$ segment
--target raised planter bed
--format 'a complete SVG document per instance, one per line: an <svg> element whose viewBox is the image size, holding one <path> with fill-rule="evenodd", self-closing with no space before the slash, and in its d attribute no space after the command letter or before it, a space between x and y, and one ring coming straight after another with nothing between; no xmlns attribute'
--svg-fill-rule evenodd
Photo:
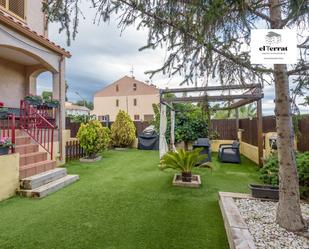
<svg viewBox="0 0 309 249"><path fill-rule="evenodd" d="M192 175L191 180L191 182L185 181L183 181L182 176L182 174L175 173L173 180L173 186L189 187L192 188L199 188L201 185L201 180L199 175Z"/></svg>
<svg viewBox="0 0 309 249"><path fill-rule="evenodd" d="M279 248L300 249L308 248L308 239L298 234L290 232L280 227L276 222L276 212L278 203L273 201L263 199L263 200L255 198L248 194L223 192L219 192L219 203L223 218L229 244L231 249L275 249ZM309 205L303 202L302 204L303 215L305 219L309 219Z"/></svg>
<svg viewBox="0 0 309 249"><path fill-rule="evenodd" d="M252 196L256 198L269 199L279 200L279 188L278 186L266 185L260 185L250 184L249 187L251 191Z"/></svg>
<svg viewBox="0 0 309 249"><path fill-rule="evenodd" d="M98 156L94 158L91 158L87 157L81 158L79 160L80 162L89 163L100 161L102 158L102 156Z"/></svg>

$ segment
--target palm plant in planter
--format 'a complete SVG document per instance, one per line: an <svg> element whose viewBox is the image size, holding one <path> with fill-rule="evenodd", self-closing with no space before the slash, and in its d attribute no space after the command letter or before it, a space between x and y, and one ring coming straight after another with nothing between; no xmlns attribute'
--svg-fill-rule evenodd
<svg viewBox="0 0 309 249"><path fill-rule="evenodd" d="M7 155L9 151L10 148L14 146L14 145L11 140L11 139L7 137L3 137L1 138L0 139L0 155Z"/></svg>
<svg viewBox="0 0 309 249"><path fill-rule="evenodd" d="M180 170L182 175L182 181L185 182L191 182L192 178L192 168L193 168L207 158L207 155L204 154L200 155L202 148L200 148L190 151L185 151L184 149L180 149L176 151L170 151L168 152L161 158L160 163L160 169L163 170L169 168L173 169ZM199 165L199 167L204 167L212 169L212 167L206 163L204 163Z"/></svg>
<svg viewBox="0 0 309 249"><path fill-rule="evenodd" d="M29 95L25 97L24 96L24 100L28 102L29 104L34 106L38 106L42 104L42 98L41 96L33 95Z"/></svg>

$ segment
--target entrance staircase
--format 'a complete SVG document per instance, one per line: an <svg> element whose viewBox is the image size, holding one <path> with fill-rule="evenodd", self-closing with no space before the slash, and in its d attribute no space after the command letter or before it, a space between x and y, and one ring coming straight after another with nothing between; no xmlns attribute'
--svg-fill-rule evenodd
<svg viewBox="0 0 309 249"><path fill-rule="evenodd" d="M25 132L21 130L16 130L15 145L16 143L15 152L20 154L20 166L19 171L21 186L20 192L19 190L20 195L30 197L41 198L46 196L78 180L79 179L78 175L67 175L66 169L62 168L56 168L56 161L49 159L49 154L45 151L40 151L38 144L34 142L32 138Z"/></svg>

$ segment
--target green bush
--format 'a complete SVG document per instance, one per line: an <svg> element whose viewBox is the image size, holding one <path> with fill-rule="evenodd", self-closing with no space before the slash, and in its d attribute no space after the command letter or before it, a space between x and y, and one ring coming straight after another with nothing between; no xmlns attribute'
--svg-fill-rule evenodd
<svg viewBox="0 0 309 249"><path fill-rule="evenodd" d="M307 199L309 198L309 152L304 152L306 153L297 153L296 155L296 159L298 174L299 178L300 192L302 198ZM278 177L279 170L279 166L278 159L277 155L273 155L268 158L264 164L264 165L260 170L260 177L263 181L264 183L274 185L278 185L279 183L279 175Z"/></svg>
<svg viewBox="0 0 309 249"><path fill-rule="evenodd" d="M77 134L77 139L78 137L81 147L84 149L87 156L93 158L97 155L96 154L102 151L107 148L110 143L110 132L109 128L105 127L103 127L101 123L97 120L92 120L85 124L83 123L80 127Z"/></svg>
<svg viewBox="0 0 309 249"><path fill-rule="evenodd" d="M135 138L136 129L134 124L129 115L124 111L120 110L118 114L117 115L115 122L112 124L111 129L111 136L112 144L116 147L120 147L122 148L130 146L134 141L136 137Z"/></svg>

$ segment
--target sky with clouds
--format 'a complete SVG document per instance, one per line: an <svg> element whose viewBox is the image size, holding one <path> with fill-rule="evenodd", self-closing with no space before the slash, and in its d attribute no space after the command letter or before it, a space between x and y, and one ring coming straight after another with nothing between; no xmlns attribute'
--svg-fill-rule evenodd
<svg viewBox="0 0 309 249"><path fill-rule="evenodd" d="M59 28L58 24L50 24L49 29L49 38L71 52L73 58L67 59L66 66L66 79L69 85L68 95L69 101L74 102L81 99L81 96L86 99L92 101L94 93L109 84L126 75L131 75L132 65L134 69L134 76L139 80L144 81L149 80L149 76L143 72L159 68L163 63L166 56L165 49L148 50L138 51L140 47L144 46L147 38L147 30L137 30L133 27L128 28L122 34L117 26L117 21L113 20L109 23L93 24L94 11L89 8L84 8L83 13L86 19L80 21L79 32L75 41L72 41L70 48L66 44L66 36L64 32L59 34ZM273 114L274 106L274 90L273 86L265 86L264 90L263 109L263 115L269 115ZM179 83L183 80L179 77L169 78L160 74L152 77L151 82L160 88L173 87L179 87ZM50 73L42 73L38 79L38 90L40 94L43 91L50 91L52 87L52 77ZM301 112L309 112L308 108L301 107ZM298 103L301 103L301 98Z"/></svg>

